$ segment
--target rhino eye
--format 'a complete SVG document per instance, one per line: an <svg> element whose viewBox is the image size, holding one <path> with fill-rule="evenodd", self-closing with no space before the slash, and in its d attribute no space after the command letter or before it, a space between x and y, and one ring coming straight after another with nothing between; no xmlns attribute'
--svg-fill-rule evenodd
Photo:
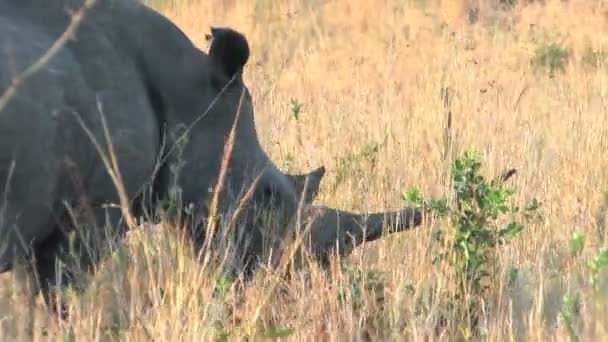
<svg viewBox="0 0 608 342"><path fill-rule="evenodd" d="M277 192L273 187L265 186L260 191L264 203L268 203L277 197L278 193Z"/></svg>

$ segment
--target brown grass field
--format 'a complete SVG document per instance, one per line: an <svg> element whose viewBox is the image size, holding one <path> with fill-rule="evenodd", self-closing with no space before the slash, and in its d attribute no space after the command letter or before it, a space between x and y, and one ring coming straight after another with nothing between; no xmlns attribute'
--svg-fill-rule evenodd
<svg viewBox="0 0 608 342"><path fill-rule="evenodd" d="M230 26L246 34L253 52L244 75L254 100L257 127L264 147L283 170L302 171L324 164L328 169L318 202L348 210L369 211L397 208L403 204L400 193L414 186L433 198L448 193L444 182L450 165L444 154L446 111L452 111L452 141L457 155L470 146L481 152L483 173L491 178L510 166L519 171L510 183L516 190L514 201L520 204L535 196L542 202L542 219L531 224L509 244L498 247L498 281L492 285L475 340L524 341L608 340L608 272L600 272L600 291L592 291L588 263L607 242L605 198L608 183L608 74L602 59L608 52L608 2L582 0L534 2L505 10L481 0L476 22L467 22L467 9L454 1L396 0L168 0L150 2L179 25L202 49L210 25ZM153 235L136 233L125 242L125 255L113 258L91 278L83 296L66 295L71 317L62 323L48 317L40 300L33 310L19 298L12 273L0 277L0 341L12 341L34 324L33 340L86 341L109 340L139 341L266 340L285 334L284 340L327 341L379 340L461 340L468 332L452 325L439 329L439 317L451 315L436 297L437 290L448 287L446 265L431 263L438 249L431 241L431 225L424 226L362 246L346 262L349 268L363 271L362 287L354 289L348 277L353 272L336 268L325 274L314 268L284 281L261 271L249 285L228 284L220 296L212 292L220 280L198 264L165 225ZM569 58L554 75L532 63L537 48L552 42L569 49ZM585 234L585 245L580 255L571 256L567 247L575 230ZM295 98L303 107L298 121L291 115L290 104ZM440 93L447 87L453 97L447 109ZM23 317L31 310L36 313L33 324ZM342 288L352 300L337 300ZM381 273L382 281L371 277Z"/></svg>

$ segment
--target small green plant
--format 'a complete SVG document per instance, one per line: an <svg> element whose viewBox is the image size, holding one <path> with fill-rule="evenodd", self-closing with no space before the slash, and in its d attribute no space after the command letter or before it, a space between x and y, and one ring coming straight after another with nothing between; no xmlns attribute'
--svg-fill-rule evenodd
<svg viewBox="0 0 608 342"><path fill-rule="evenodd" d="M61 336L61 341L64 342L71 342L76 341L74 334L74 332L70 329L68 332L62 335Z"/></svg>
<svg viewBox="0 0 608 342"><path fill-rule="evenodd" d="M511 268L510 268L508 273L507 274L507 283L509 288L513 288L515 285L517 281L520 276L520 272L518 268L513 267Z"/></svg>
<svg viewBox="0 0 608 342"><path fill-rule="evenodd" d="M298 122L299 121L302 108L302 103L301 103L296 99L291 99L290 104L290 111L292 115L296 122Z"/></svg>
<svg viewBox="0 0 608 342"><path fill-rule="evenodd" d="M215 289L217 294L221 300L223 300L227 297L229 292L235 281L234 277L230 274L229 273L225 273L221 275L220 275L216 281L216 284Z"/></svg>
<svg viewBox="0 0 608 342"><path fill-rule="evenodd" d="M562 304L560 310L559 316L572 340L578 340L575 332L575 328L576 318L580 310L580 299L577 293L569 291L564 294L562 298Z"/></svg>
<svg viewBox="0 0 608 342"><path fill-rule="evenodd" d="M608 247L602 247L589 263L589 267L591 272L590 282L596 292L599 290L599 275L602 268L608 268Z"/></svg>
<svg viewBox="0 0 608 342"><path fill-rule="evenodd" d="M290 111L292 116L296 123L297 134L296 132L296 138L300 146L304 146L302 136L302 128L300 124L300 117L302 110L302 103L301 103L297 100L298 99L292 98L290 102Z"/></svg>
<svg viewBox="0 0 608 342"><path fill-rule="evenodd" d="M591 45L586 46L582 54L581 63L586 66L596 69L601 67L605 64L607 57L607 51L602 48L598 49L594 49Z"/></svg>
<svg viewBox="0 0 608 342"><path fill-rule="evenodd" d="M290 327L284 328L286 327L271 327L264 332L264 336L269 339L277 339L282 338L289 337L295 333L295 329L294 329Z"/></svg>
<svg viewBox="0 0 608 342"><path fill-rule="evenodd" d="M538 69L543 68L548 70L550 77L554 76L556 71L559 71L563 72L570 57L570 50L557 43L553 42L537 47L535 50L531 62L532 66Z"/></svg>
<svg viewBox="0 0 608 342"><path fill-rule="evenodd" d="M569 242L569 248L571 256L575 256L580 255L583 249L585 242L585 237L583 233L576 231L573 235Z"/></svg>
<svg viewBox="0 0 608 342"><path fill-rule="evenodd" d="M487 303L489 296L486 295L492 284L498 283L492 278L499 273L495 271L496 246L514 238L524 229L524 225L514 218L516 214L522 214L524 220L532 218L532 213L540 207L539 201L532 200L522 209L509 203L514 191L503 183L514 174L513 170L494 180L488 181L480 174L481 164L478 154L468 150L464 155L453 162L450 172L453 195L448 197L454 199L424 200L418 190L414 189L404 193L402 197L410 205L422 208L440 218L447 219L450 230L437 230L434 234L434 240L440 244L439 252L433 261L436 265L440 260L447 260L451 266L453 278L457 284L451 298L452 306L458 309L465 309L460 317L470 324L466 327L461 327L462 331L473 329L480 313L482 301Z"/></svg>

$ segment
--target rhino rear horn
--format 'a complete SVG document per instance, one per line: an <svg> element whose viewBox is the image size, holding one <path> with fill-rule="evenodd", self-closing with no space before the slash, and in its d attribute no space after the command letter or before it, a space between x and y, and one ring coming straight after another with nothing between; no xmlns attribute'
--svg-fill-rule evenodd
<svg viewBox="0 0 608 342"><path fill-rule="evenodd" d="M294 186L297 196L304 196L304 204L311 204L314 200L318 193L320 188L320 184L322 179L325 174L326 170L325 166L321 166L308 173L304 174L287 174L287 176L291 181Z"/></svg>
<svg viewBox="0 0 608 342"><path fill-rule="evenodd" d="M230 28L211 27L211 33L205 37L209 42L209 49L208 53L215 62L221 66L227 77L232 78L236 73L240 72L249 59L250 52L248 42L244 35Z"/></svg>

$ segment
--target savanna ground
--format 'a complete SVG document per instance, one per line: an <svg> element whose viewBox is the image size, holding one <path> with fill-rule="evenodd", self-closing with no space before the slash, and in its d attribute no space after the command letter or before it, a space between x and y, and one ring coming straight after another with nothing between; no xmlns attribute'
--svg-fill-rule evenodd
<svg viewBox="0 0 608 342"><path fill-rule="evenodd" d="M318 202L350 210L369 211L401 207L401 193L414 186L430 198L446 195L450 159L471 146L480 152L483 174L491 178L510 166L519 171L508 183L517 190L512 200L518 205L534 197L542 201L541 218L532 222L511 242L499 247L495 280L486 296L475 340L602 340L608 338L608 276L600 271L598 289L591 287L589 263L607 243L605 197L608 186L608 74L606 70L608 3L581 0L517 3L506 9L487 1L477 10L454 2L385 0L379 1L166 0L149 2L176 22L202 48L210 25L231 26L246 34L253 52L244 76L253 96L259 134L266 149L283 170L304 171L322 164L328 167ZM66 293L71 318L62 323L50 319L37 303L34 340L78 340L179 341L260 339L282 337L297 340L451 340L468 336L462 326L441 325L441 318L451 315L438 294L450 285L446 263L432 263L440 248L432 240L433 225L425 225L413 231L395 235L361 247L340 267L323 274L313 267L286 280L262 272L243 288L202 268L165 226L155 234L133 233L122 252L117 254L92 279L85 295L78 297ZM3 275L2 313L0 319L0 340L11 340L22 332L28 307L14 292L13 274ZM446 129L447 112L451 112L451 129ZM445 154L448 141L454 154ZM450 101L445 102L445 89L449 89Z"/></svg>

